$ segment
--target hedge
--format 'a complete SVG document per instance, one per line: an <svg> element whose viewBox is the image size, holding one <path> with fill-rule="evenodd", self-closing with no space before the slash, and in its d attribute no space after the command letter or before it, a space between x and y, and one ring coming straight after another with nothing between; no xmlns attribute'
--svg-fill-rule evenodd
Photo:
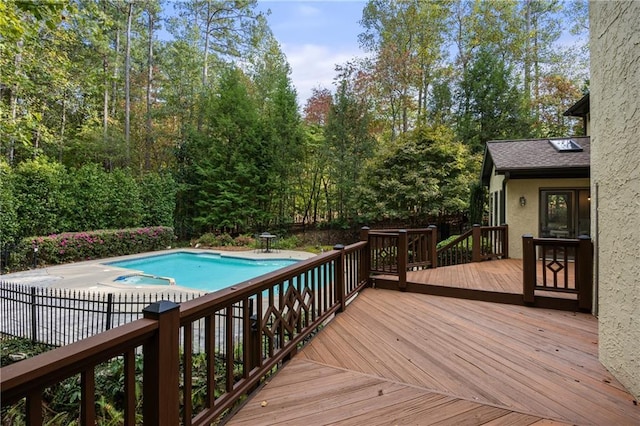
<svg viewBox="0 0 640 426"><path fill-rule="evenodd" d="M165 249L170 247L174 244L175 238L173 228L160 226L117 230L107 230L54 234L48 236L28 237L21 240L15 251L11 254L8 267L11 270L25 269L33 266L34 262L41 266L125 255Z"/></svg>

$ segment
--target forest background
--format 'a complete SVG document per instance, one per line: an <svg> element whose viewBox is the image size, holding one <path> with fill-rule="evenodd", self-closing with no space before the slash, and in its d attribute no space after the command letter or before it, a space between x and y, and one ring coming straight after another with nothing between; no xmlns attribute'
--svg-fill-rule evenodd
<svg viewBox="0 0 640 426"><path fill-rule="evenodd" d="M527 0L518 1L422 0L370 0L363 8L359 43L369 55L336 65L333 88L317 87L304 105L298 105L289 65L263 14L256 10L256 1L187 0L175 3L159 0L79 0L45 2L6 0L0 3L0 247L26 237L64 232L160 225L171 226L182 240L210 232L248 233L268 229L285 229L292 224L346 228L387 221L417 226L435 222L434 218L463 213L478 222L482 213L479 181L483 149L488 140L581 135L579 123L562 113L588 91L588 13L585 1ZM572 34L572 46L560 44L561 35Z"/></svg>

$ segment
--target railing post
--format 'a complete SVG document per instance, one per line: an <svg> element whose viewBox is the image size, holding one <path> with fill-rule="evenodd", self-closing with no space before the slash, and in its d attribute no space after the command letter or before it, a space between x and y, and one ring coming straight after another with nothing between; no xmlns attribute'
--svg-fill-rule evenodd
<svg viewBox="0 0 640 426"><path fill-rule="evenodd" d="M504 259L508 259L509 257L509 241L508 228L508 224L504 223L506 224L502 224L503 229L502 234L502 250L503 254L502 258Z"/></svg>
<svg viewBox="0 0 640 426"><path fill-rule="evenodd" d="M534 303L535 297L536 266L535 249L532 234L526 234L522 236L523 246L523 301L526 303Z"/></svg>
<svg viewBox="0 0 640 426"><path fill-rule="evenodd" d="M180 324L179 305L169 301L160 301L152 304L143 309L144 318L156 320L158 324L158 328L153 338L143 346L144 361L143 382L143 424L171 426L179 423L179 330Z"/></svg>
<svg viewBox="0 0 640 426"><path fill-rule="evenodd" d="M250 335L248 340L250 347L246 349L249 351L249 361L250 359L249 372L260 365L260 359L262 355L261 350L261 334L260 319L258 318L257 309L254 315L254 299L250 297L249 302Z"/></svg>
<svg viewBox="0 0 640 426"><path fill-rule="evenodd" d="M406 290L407 278L408 252L408 236L406 230L399 230L398 235L398 249L397 255L399 284L399 288L402 292Z"/></svg>
<svg viewBox="0 0 640 426"><path fill-rule="evenodd" d="M472 262L481 262L481 250L482 246L481 235L481 225L477 224L474 224L472 230Z"/></svg>
<svg viewBox="0 0 640 426"><path fill-rule="evenodd" d="M336 290L338 298L339 303L339 307L338 312L343 312L346 308L345 285L344 266L345 262L344 245L340 244L334 245L334 250L340 251L340 255L338 258L336 266Z"/></svg>
<svg viewBox="0 0 640 426"><path fill-rule="evenodd" d="M429 225L428 228L430 231L428 241L428 253L429 261L431 265L431 268L437 268L437 225Z"/></svg>
<svg viewBox="0 0 640 426"><path fill-rule="evenodd" d="M593 285L593 245L590 237L586 235L581 235L577 237L579 241L577 250L576 269L576 285L578 289L578 309L591 312L593 307L592 297Z"/></svg>
<svg viewBox="0 0 640 426"><path fill-rule="evenodd" d="M361 275L367 282L366 286L370 286L371 266L371 246L369 242L369 234L370 228L365 226L361 228L360 235L360 241L364 241L368 243L362 251L361 264Z"/></svg>

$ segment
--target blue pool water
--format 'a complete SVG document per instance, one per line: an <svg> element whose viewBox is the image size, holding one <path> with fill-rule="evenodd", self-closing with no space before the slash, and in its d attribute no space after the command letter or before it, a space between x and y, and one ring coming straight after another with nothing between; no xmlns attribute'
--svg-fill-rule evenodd
<svg viewBox="0 0 640 426"><path fill-rule="evenodd" d="M123 261L110 262L109 265L140 271L149 276L166 277L173 278L177 285L205 291L215 291L259 276L296 263L296 260L278 259L250 260L228 257L212 254L199 254L182 252L163 255L158 255ZM123 276L119 281L135 284L158 284L154 279L146 280L143 276Z"/></svg>

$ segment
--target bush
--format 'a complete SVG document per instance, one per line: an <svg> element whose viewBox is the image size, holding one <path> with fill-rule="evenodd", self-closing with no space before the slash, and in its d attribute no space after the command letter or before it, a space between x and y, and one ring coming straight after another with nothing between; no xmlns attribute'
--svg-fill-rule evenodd
<svg viewBox="0 0 640 426"><path fill-rule="evenodd" d="M234 239L234 244L235 246L244 247L244 246L249 247L255 247L256 243L256 241L253 237L246 235L240 235Z"/></svg>
<svg viewBox="0 0 640 426"><path fill-rule="evenodd" d="M50 161L43 157L38 157L37 159L25 161L19 164L14 170L13 188L17 204L17 215L19 223L19 236L51 234L68 228L64 214L67 199L64 192L64 184L67 178L67 172L63 165Z"/></svg>
<svg viewBox="0 0 640 426"><path fill-rule="evenodd" d="M14 193L13 184L13 174L12 170L6 161L0 157L0 247L0 251L8 243L14 242L18 234L18 226L17 201Z"/></svg>
<svg viewBox="0 0 640 426"><path fill-rule="evenodd" d="M30 237L22 239L9 265L13 269L23 269L33 265L35 250L37 246L37 265L43 265L56 264L124 255L165 249L173 244L175 238L173 229L168 227L149 227L129 229L55 234L44 237Z"/></svg>
<svg viewBox="0 0 640 426"><path fill-rule="evenodd" d="M300 242L297 236L293 235L288 237L278 239L277 243L277 247L278 249L289 250L294 249L300 246Z"/></svg>
<svg viewBox="0 0 640 426"><path fill-rule="evenodd" d="M174 213L176 206L176 184L170 173L149 173L141 178L139 181L141 200L143 204L143 210L142 225L147 226L155 226L159 225L166 226L172 226L174 219Z"/></svg>

